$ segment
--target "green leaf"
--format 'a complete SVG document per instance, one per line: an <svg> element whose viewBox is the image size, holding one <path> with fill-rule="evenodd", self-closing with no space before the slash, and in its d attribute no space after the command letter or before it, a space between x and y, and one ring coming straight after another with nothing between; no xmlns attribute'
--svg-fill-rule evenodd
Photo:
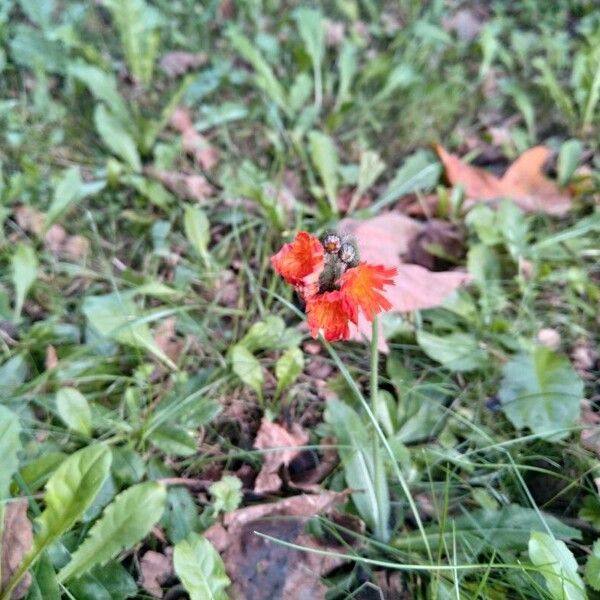
<svg viewBox="0 0 600 600"><path fill-rule="evenodd" d="M165 508L166 490L164 486L155 482L146 482L134 486L119 494L111 504L105 509L101 518L92 526L87 537L73 554L71 560L58 574L58 581L62 583L74 576L82 575L97 565L103 565L123 551L130 548L146 537L155 523L159 520Z"/></svg>
<svg viewBox="0 0 600 600"><path fill-rule="evenodd" d="M243 498L242 489L242 482L237 476L224 475L219 482L212 483L208 490L213 498L213 508L216 516L221 512L226 513L236 510L241 503Z"/></svg>
<svg viewBox="0 0 600 600"><path fill-rule="evenodd" d="M44 227L47 230L51 224L55 222L71 205L89 195L95 194L104 188L105 182L99 181L88 183L83 182L80 176L79 167L71 167L65 171L61 179L55 189L52 202L45 216Z"/></svg>
<svg viewBox="0 0 600 600"><path fill-rule="evenodd" d="M94 113L94 120L98 133L108 148L116 155L125 161L135 172L139 172L142 168L140 157L137 150L136 143L125 129L117 117L106 108L104 104L98 104Z"/></svg>
<svg viewBox="0 0 600 600"><path fill-rule="evenodd" d="M583 396L583 384L567 358L545 347L536 347L531 352L521 354L504 366L502 383L498 394L503 410L516 429L527 427L536 434L551 435L553 439L563 438L569 435L569 431L554 433L557 429L575 427L580 414L580 401Z"/></svg>
<svg viewBox="0 0 600 600"><path fill-rule="evenodd" d="M583 582L577 571L578 566L575 559L565 543L545 533L539 532L532 532L529 544L529 556L533 564L537 566L544 578L549 592L554 600L583 600L587 598Z"/></svg>
<svg viewBox="0 0 600 600"><path fill-rule="evenodd" d="M372 530L385 532L384 539L388 534L390 512L389 493L385 476L376 479L376 469L384 473L383 464L375 464L375 457L373 452L371 436L360 416L351 408L338 400L332 399L327 402L327 408L325 414L325 419L332 427L339 446L338 451L343 466L347 485L353 490L352 499L361 517L369 526Z"/></svg>
<svg viewBox="0 0 600 600"><path fill-rule="evenodd" d="M430 190L437 184L441 173L441 165L430 152L420 150L407 158L385 190L382 194L372 205L369 210L370 214L375 214L383 208L406 194Z"/></svg>
<svg viewBox="0 0 600 600"><path fill-rule="evenodd" d="M555 538L580 540L582 536L579 530L564 524L558 519L550 514L541 512L543 522L535 510L513 504L502 507L499 511L482 509L467 512L455 518L450 518L445 521L443 530L438 523L425 529L432 550L437 551L439 547L449 549L455 543L471 560L475 560L482 553L489 550L515 552L525 551L532 531L544 532L547 526ZM418 552L424 550L423 539L420 534L401 535L393 541L394 547L411 552Z"/></svg>
<svg viewBox="0 0 600 600"><path fill-rule="evenodd" d="M116 78L112 75L95 66L86 63L80 60L69 65L68 74L83 83L97 100L104 102L110 109L111 113L119 120L124 128L131 127L132 121L132 117L126 103L118 90Z"/></svg>
<svg viewBox="0 0 600 600"><path fill-rule="evenodd" d="M54 568L50 559L48 552L44 552L32 570L32 583L29 592L27 596L27 600L61 600L61 596Z"/></svg>
<svg viewBox="0 0 600 600"><path fill-rule="evenodd" d="M20 354L8 360L0 366L0 380L2 383L2 391L5 397L7 397L22 385L25 381L29 373L28 365L23 355Z"/></svg>
<svg viewBox="0 0 600 600"><path fill-rule="evenodd" d="M333 214L337 214L338 210L337 205L338 172L339 162L337 149L333 140L327 135L318 131L311 131L308 135L310 153L311 159L322 181L331 210Z"/></svg>
<svg viewBox="0 0 600 600"><path fill-rule="evenodd" d="M88 437L91 436L92 426L92 417L90 408L86 399L77 389L71 387L67 387L59 390L56 396L56 401L58 413L60 417L70 429Z"/></svg>
<svg viewBox="0 0 600 600"><path fill-rule="evenodd" d="M560 184L564 186L568 184L580 162L583 149L582 143L576 139L571 139L564 142L561 146L559 152L557 164L558 178Z"/></svg>
<svg viewBox="0 0 600 600"><path fill-rule="evenodd" d="M294 15L300 35L304 44L304 48L310 57L313 69L315 88L315 104L320 107L322 100L322 62L325 49L325 32L322 15L320 11L312 8L304 7L300 7L294 11Z"/></svg>
<svg viewBox="0 0 600 600"><path fill-rule="evenodd" d="M283 353L281 357L277 361L275 367L275 372L277 380L277 385L276 394L279 395L285 389L292 385L301 373L304 367L304 357L302 351L297 347L291 347Z"/></svg>
<svg viewBox="0 0 600 600"><path fill-rule="evenodd" d="M585 582L596 591L600 591L600 540L596 540L592 549L592 554L588 557L585 568Z"/></svg>
<svg viewBox="0 0 600 600"><path fill-rule="evenodd" d="M178 543L175 547L173 557L175 571L183 585L190 595L190 600L228 600L228 596L225 590L230 585L230 581L226 574L224 565L218 553L208 540L194 533L185 540Z"/></svg>
<svg viewBox="0 0 600 600"><path fill-rule="evenodd" d="M350 92L353 80L357 71L358 60L357 59L358 53L357 46L345 39L340 49L338 61L339 81L335 105L336 110L342 107L344 103L350 99Z"/></svg>
<svg viewBox="0 0 600 600"><path fill-rule="evenodd" d="M259 350L272 350L283 347L281 345L284 340L285 324L282 318L276 315L268 315L265 320L253 323L239 343L251 352L255 352Z"/></svg>
<svg viewBox="0 0 600 600"><path fill-rule="evenodd" d="M442 337L419 330L416 337L419 345L428 356L454 372L466 372L484 368L488 358L486 351L481 348L477 340L469 334L456 332Z"/></svg>
<svg viewBox="0 0 600 600"><path fill-rule="evenodd" d="M89 572L69 582L67 587L76 600L124 600L137 594L138 588L134 579L122 565L116 561L111 561L103 566L98 566L94 568Z"/></svg>
<svg viewBox="0 0 600 600"><path fill-rule="evenodd" d="M186 457L191 456L198 451L197 442L192 432L180 426L173 424L166 424L159 427L155 428L147 438L152 444L166 454Z"/></svg>
<svg viewBox="0 0 600 600"><path fill-rule="evenodd" d="M196 503L192 495L185 487L177 486L178 487L170 486L167 495L166 507L161 520L161 525L164 526L170 541L175 544L185 538L198 527L198 512Z"/></svg>
<svg viewBox="0 0 600 600"><path fill-rule="evenodd" d="M117 27L127 64L134 79L145 86L149 85L152 79L155 61L159 50L160 36L158 29L164 20L156 8L148 4L143 0L129 0L125 2L118 0L103 0L104 5L108 8Z"/></svg>
<svg viewBox="0 0 600 600"><path fill-rule="evenodd" d="M15 290L15 299L14 312L15 320L19 319L21 314L24 301L31 287L37 278L38 272L38 260L35 252L32 247L23 243L19 243L16 248L11 260L12 272L12 279Z"/></svg>
<svg viewBox="0 0 600 600"><path fill-rule="evenodd" d="M252 389L262 398L262 388L264 381L263 371L259 361L247 348L239 344L235 344L231 349L230 356L233 372L238 376L241 381Z"/></svg>
<svg viewBox="0 0 600 600"><path fill-rule="evenodd" d="M126 293L115 293L105 295L87 297L83 303L82 310L92 326L103 336L111 338L123 344L146 350L161 360L171 368L177 371L177 366L169 359L156 343L147 324L148 318L139 313L131 295Z"/></svg>
<svg viewBox="0 0 600 600"><path fill-rule="evenodd" d="M236 52L247 62L253 67L256 72L256 82L258 86L264 90L271 99L276 104L282 109L287 112L287 103L285 90L278 80L270 66L255 45L235 26L230 26L227 30L226 34Z"/></svg>
<svg viewBox="0 0 600 600"><path fill-rule="evenodd" d="M2 458L2 469L0 469L0 501L9 497L9 491L11 480L19 465L18 454L21 448L20 435L21 429L18 417L6 407L0 405L0 455Z"/></svg>
<svg viewBox="0 0 600 600"><path fill-rule="evenodd" d="M205 263L205 265L208 261L208 246L210 239L210 223L206 214L203 210L195 206L186 205L184 213L184 227L186 236L189 241Z"/></svg>

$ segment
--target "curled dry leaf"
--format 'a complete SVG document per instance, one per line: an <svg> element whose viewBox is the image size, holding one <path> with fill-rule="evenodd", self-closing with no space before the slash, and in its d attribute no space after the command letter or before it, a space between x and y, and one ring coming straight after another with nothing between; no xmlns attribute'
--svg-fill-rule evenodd
<svg viewBox="0 0 600 600"><path fill-rule="evenodd" d="M530 212L541 212L553 215L564 215L572 204L570 194L544 175L543 168L550 155L550 150L543 146L537 146L526 151L509 167L501 178L481 168L474 167L464 162L457 156L447 152L442 146L436 145L436 151L445 168L447 180L454 186L460 185L464 188L467 200L465 207L471 206L478 201L494 201L506 198L511 199L524 210Z"/></svg>
<svg viewBox="0 0 600 600"><path fill-rule="evenodd" d="M177 337L175 328L176 322L176 317L170 317L161 321L155 332L154 340L158 347L175 363L177 363L185 346L185 341L182 339Z"/></svg>
<svg viewBox="0 0 600 600"><path fill-rule="evenodd" d="M336 557L327 557L289 548L258 536L257 532L285 541L316 549L343 552L343 547L326 547L304 532L306 521L313 516L329 512L338 504L346 499L347 493L325 492L315 495L299 495L273 503L262 504L241 509L225 515L223 526L217 523L203 534L221 551L228 575L233 583L230 589L231 598L237 600L324 600L327 589L319 579L341 564L343 560Z"/></svg>
<svg viewBox="0 0 600 600"><path fill-rule="evenodd" d="M185 108L179 107L173 113L171 117L171 124L174 129L181 133L183 145L186 152L194 157L195 161L205 170L210 170L216 165L219 159L219 150L210 144L207 139L195 130L190 114Z"/></svg>
<svg viewBox="0 0 600 600"><path fill-rule="evenodd" d="M27 516L28 503L26 499L20 499L6 504L4 515L4 525L0 548L0 592L5 589L11 579L21 564L24 556L31 548L33 539L32 526ZM11 600L17 600L25 596L31 584L31 574L27 573L11 594Z"/></svg>
<svg viewBox="0 0 600 600"><path fill-rule="evenodd" d="M255 481L254 492L261 494L277 492L281 487L282 481L278 473L282 466L288 466L293 459L297 457L308 440L309 436L298 424L293 424L289 431L280 425L271 422L263 418L261 425L254 443L254 448L267 451L264 455L263 465Z"/></svg>
<svg viewBox="0 0 600 600"><path fill-rule="evenodd" d="M54 223L46 232L44 236L44 243L49 252L55 255L76 260L80 259L86 256L89 250L89 240L81 235L68 235L62 226Z"/></svg>
<svg viewBox="0 0 600 600"><path fill-rule="evenodd" d="M25 205L20 205L15 209L14 216L17 223L25 232L32 233L38 235L43 231L45 219L45 214Z"/></svg>
<svg viewBox="0 0 600 600"><path fill-rule="evenodd" d="M206 178L200 175L190 175L182 173L151 168L147 168L145 172L148 176L157 180L178 197L184 199L188 199L202 202L212 195L213 189L206 179Z"/></svg>
<svg viewBox="0 0 600 600"><path fill-rule="evenodd" d="M147 551L140 560L140 573L141 577L140 582L144 589L157 598L163 598L163 593L162 586L174 573L172 558L172 551L167 555L153 551Z"/></svg>
<svg viewBox="0 0 600 600"><path fill-rule="evenodd" d="M423 225L407 217L394 212L380 214L374 218L363 221L344 219L339 226L340 231L351 233L357 240L361 254L361 259L372 263L397 267L397 272L394 285L386 291L386 296L392 304L392 311L409 312L439 306L445 298L462 285L469 282L471 278L469 274L458 271L432 272L418 265L404 263L402 257L408 253L411 244L423 230ZM351 325L351 335L354 340L371 339L371 324L359 314L358 326ZM383 335L379 335L379 349L386 353L388 349Z"/></svg>
<svg viewBox="0 0 600 600"><path fill-rule="evenodd" d="M174 51L165 54L161 59L159 64L162 71L169 77L174 78L190 71L195 70L207 64L208 58L205 53L192 53L184 51Z"/></svg>
<svg viewBox="0 0 600 600"><path fill-rule="evenodd" d="M56 350L53 345L48 345L46 348L45 365L45 369L48 370L54 369L58 364L58 359Z"/></svg>

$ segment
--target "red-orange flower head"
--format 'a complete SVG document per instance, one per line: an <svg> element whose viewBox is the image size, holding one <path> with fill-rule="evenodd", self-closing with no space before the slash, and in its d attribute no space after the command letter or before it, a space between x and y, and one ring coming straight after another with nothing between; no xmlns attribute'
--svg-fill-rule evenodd
<svg viewBox="0 0 600 600"><path fill-rule="evenodd" d="M383 295L384 288L393 284L397 269L360 262L355 240L347 236L342 238L334 232L327 233L320 241L306 232L299 232L293 242L285 245L271 260L276 271L289 283L295 286L306 303L307 320L310 332L316 338L321 331L327 341L332 341L350 338L350 322L358 324L359 309L367 320L373 320L377 313L391 309L393 304Z"/></svg>
<svg viewBox="0 0 600 600"><path fill-rule="evenodd" d="M274 268L284 279L287 283L296 286L303 297L310 296L318 291L318 280L324 266L324 250L319 240L305 231L299 231L292 243L285 244L278 253L271 257L271 262Z"/></svg>

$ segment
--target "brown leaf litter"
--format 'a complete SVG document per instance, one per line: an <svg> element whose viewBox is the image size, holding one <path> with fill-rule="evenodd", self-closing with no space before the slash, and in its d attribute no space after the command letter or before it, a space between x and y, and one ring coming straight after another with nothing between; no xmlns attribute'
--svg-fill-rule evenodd
<svg viewBox="0 0 600 600"><path fill-rule="evenodd" d="M343 552L343 547L325 545L304 532L306 522L312 517L332 511L337 504L344 502L348 494L328 491L315 495L305 494L284 499L274 503L261 504L241 509L225 515L223 525L215 524L205 532L206 538L220 551L232 584L228 591L232 600L324 600L328 588L321 582L321 578L345 562L341 558L316 554L287 547L259 536L256 532L287 542L319 550L332 550L338 553Z"/></svg>
<svg viewBox="0 0 600 600"><path fill-rule="evenodd" d="M168 547L165 554L153 551L152 550L145 552L140 561L140 582L143 588L149 593L155 597L162 598L164 593L162 587L174 574L172 558L172 548Z"/></svg>
<svg viewBox="0 0 600 600"><path fill-rule="evenodd" d="M300 454L302 447L308 442L309 436L297 423L293 424L289 430L275 423L263 418L253 446L257 450L267 450L264 455L262 467L256 479L254 489L255 493L262 494L274 493L281 489L282 480L278 472L282 466L288 466L292 460Z"/></svg>
<svg viewBox="0 0 600 600"><path fill-rule="evenodd" d="M436 151L445 168L446 176L450 184L454 186L461 185L464 189L467 201L464 206L468 208L478 201L493 202L505 198L511 199L527 212L540 212L552 215L564 215L570 208L572 199L568 191L560 188L556 183L545 176L543 168L550 155L550 150L544 146L537 146L526 151L512 163L501 178L481 168L475 167L464 162L457 156L446 151L441 145L436 145Z"/></svg>
<svg viewBox="0 0 600 600"><path fill-rule="evenodd" d="M215 147L211 145L205 137L195 130L189 111L182 107L178 107L173 113L170 120L171 126L181 134L184 150L194 158L197 164L205 170L211 170L218 163L220 154L219 150Z"/></svg>
<svg viewBox="0 0 600 600"><path fill-rule="evenodd" d="M27 516L28 503L27 499L20 499L6 504L4 514L4 524L2 537L0 545L0 592L5 589L13 576L20 566L26 553L30 550L33 541L32 526ZM13 591L10 600L18 600L25 597L31 584L31 574L27 573Z"/></svg>
<svg viewBox="0 0 600 600"><path fill-rule="evenodd" d="M183 75L190 71L196 70L208 63L208 56L203 52L194 53L183 51L173 51L165 54L161 59L159 64L161 69L168 77L173 78Z"/></svg>

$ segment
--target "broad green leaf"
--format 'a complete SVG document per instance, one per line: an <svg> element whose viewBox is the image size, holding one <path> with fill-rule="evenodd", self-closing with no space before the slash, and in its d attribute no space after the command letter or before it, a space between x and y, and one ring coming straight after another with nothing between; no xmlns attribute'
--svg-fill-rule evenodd
<svg viewBox="0 0 600 600"><path fill-rule="evenodd" d="M338 210L337 205L338 172L339 162L337 149L333 140L327 135L318 131L311 131L308 135L310 153L311 159L322 181L329 203L332 213L337 214Z"/></svg>
<svg viewBox="0 0 600 600"><path fill-rule="evenodd" d="M282 318L276 315L269 315L262 321L257 322L252 325L239 343L251 352L255 352L259 350L271 350L280 348L284 338L285 324Z"/></svg>
<svg viewBox="0 0 600 600"><path fill-rule="evenodd" d="M339 81L335 105L336 110L342 107L345 102L349 100L351 96L350 92L353 80L357 71L358 60L357 59L358 53L357 46L345 39L340 49L338 61Z"/></svg>
<svg viewBox="0 0 600 600"><path fill-rule="evenodd" d="M129 128L132 124L132 117L126 103L118 90L116 78L112 75L97 67L81 61L70 64L68 71L69 75L82 82L96 99L103 102L109 107L111 112L121 123L124 128Z"/></svg>
<svg viewBox="0 0 600 600"><path fill-rule="evenodd" d="M177 371L177 366L169 359L156 343L147 324L148 318L140 314L130 294L124 293L114 293L105 295L87 297L83 303L82 310L92 326L103 336L111 338L123 344L143 349L149 352L161 360L171 368Z"/></svg>
<svg viewBox="0 0 600 600"><path fill-rule="evenodd" d="M210 223L206 214L203 210L198 207L187 205L184 212L184 227L186 236L189 241L205 263L208 263L208 246L210 239Z"/></svg>
<svg viewBox="0 0 600 600"><path fill-rule="evenodd" d="M15 63L33 70L39 69L48 72L62 74L66 68L68 55L63 45L57 40L51 40L40 31L27 25L19 25L14 28L14 34L10 41L10 53Z"/></svg>
<svg viewBox="0 0 600 600"><path fill-rule="evenodd" d="M106 184L104 181L96 181L88 183L83 182L80 175L79 167L71 167L65 171L61 179L55 189L51 204L45 216L44 225L46 230L66 211L75 203L87 196L94 194L102 190Z"/></svg>
<svg viewBox="0 0 600 600"><path fill-rule="evenodd" d="M316 9L305 7L300 7L294 11L294 15L300 35L304 44L304 48L310 57L313 70L315 93L315 104L320 107L322 100L322 62L325 49L325 30L322 15L320 11Z"/></svg>
<svg viewBox="0 0 600 600"><path fill-rule="evenodd" d="M596 591L600 591L600 540L595 540L592 550L592 554L588 557L585 568L585 582Z"/></svg>
<svg viewBox="0 0 600 600"><path fill-rule="evenodd" d="M582 536L580 531L563 523L552 515L542 512L543 523L536 510L513 504L497 510L488 510L480 509L464 513L454 518L446 518L443 529L437 523L425 529L431 549L435 551L439 548L451 548L454 543L472 560L476 560L480 553L491 550L515 552L525 551L532 531L546 532L546 525L555 538L580 540ZM393 541L394 546L403 550L417 552L424 550L423 539L419 533L407 535L402 535Z"/></svg>
<svg viewBox="0 0 600 600"><path fill-rule="evenodd" d="M441 165L431 153L421 150L407 158L385 190L377 199L370 208L369 212L373 214L378 212L383 208L406 194L431 190L437 183L441 173Z"/></svg>
<svg viewBox="0 0 600 600"><path fill-rule="evenodd" d="M583 396L583 384L567 358L545 347L537 347L528 353L521 354L505 365L503 369L503 377L498 395L504 412L517 429L528 428L536 434L549 435L556 430L575 426L580 414L580 401ZM563 438L569 435L569 430L551 434L553 439Z"/></svg>
<svg viewBox="0 0 600 600"><path fill-rule="evenodd" d="M49 556L49 552L44 552L32 570L32 583L27 596L27 600L61 600L61 595L57 580L55 571Z"/></svg>
<svg viewBox="0 0 600 600"><path fill-rule="evenodd" d="M119 562L113 560L104 565L95 567L90 571L80 577L73 578L68 582L67 587L76 600L126 600L124 599L138 595L138 587L134 579Z"/></svg>
<svg viewBox="0 0 600 600"><path fill-rule="evenodd" d="M90 437L92 430L92 417L90 408L86 399L80 391L71 387L60 388L56 396L56 403L59 416L69 428L85 436Z"/></svg>
<svg viewBox="0 0 600 600"><path fill-rule="evenodd" d="M195 501L188 489L180 486L175 487L171 486L168 490L166 503L166 507L161 520L161 524L165 529L170 541L175 544L184 539L193 531L197 529L198 525L198 509Z"/></svg>
<svg viewBox="0 0 600 600"><path fill-rule="evenodd" d="M226 513L235 511L243 500L242 487L242 481L236 476L224 475L221 480L210 485L209 491L213 499L213 508L216 516L221 512Z"/></svg>
<svg viewBox="0 0 600 600"><path fill-rule="evenodd" d="M228 600L228 596L225 590L230 585L230 581L226 574L224 565L220 556L210 542L197 534L192 533L187 539L178 543L174 548L173 560L175 571L190 596L190 600Z"/></svg>
<svg viewBox="0 0 600 600"><path fill-rule="evenodd" d="M46 29L51 25L52 15L56 7L54 0L19 0L19 4L29 20L37 25L42 29Z"/></svg>
<svg viewBox="0 0 600 600"><path fill-rule="evenodd" d="M18 417L6 407L0 405L0 455L2 458L2 469L0 469L0 501L8 497L11 480L19 465L18 457L17 455L21 447L20 437L21 429ZM3 506L0 502L0 508Z"/></svg>
<svg viewBox="0 0 600 600"><path fill-rule="evenodd" d="M159 28L163 22L163 18L157 9L143 0L128 0L124 3L120 0L103 0L104 5L109 9L118 30L126 61L133 78L145 86L149 85L152 80L154 66L159 49L160 39Z"/></svg>
<svg viewBox="0 0 600 600"><path fill-rule="evenodd" d="M389 534L389 523L390 511L389 492L385 475L383 464L376 464L372 446L372 440L363 420L353 409L336 399L328 401L325 415L325 419L332 427L339 446L338 451L343 466L347 485L353 490L352 499L361 517L369 526L372 530L383 532L383 541L387 541ZM384 476L376 478L376 469Z"/></svg>
<svg viewBox="0 0 600 600"><path fill-rule="evenodd" d="M104 104L98 104L94 113L94 120L97 131L108 148L116 155L122 159L136 172L141 171L142 165L135 142L129 134L124 129L120 121L106 108Z"/></svg>
<svg viewBox="0 0 600 600"><path fill-rule="evenodd" d="M283 353L281 357L277 361L275 367L275 372L277 380L277 388L276 392L278 395L282 391L290 386L295 381L302 371L304 367L304 357L300 348L296 347L291 347Z"/></svg>
<svg viewBox="0 0 600 600"><path fill-rule="evenodd" d="M361 152L358 174L357 188L354 197L358 198L371 187L384 171L386 166L378 153L370 150Z"/></svg>
<svg viewBox="0 0 600 600"><path fill-rule="evenodd" d="M15 320L19 319L21 314L24 301L31 287L37 278L38 272L38 260L34 249L30 246L23 243L19 243L16 248L11 260L12 272L12 279L15 290L15 297L14 312Z"/></svg>
<svg viewBox="0 0 600 600"><path fill-rule="evenodd" d="M164 486L155 482L146 482L134 486L119 494L115 499L104 511L101 518L95 522L86 538L73 554L71 560L58 574L58 580L62 583L74 576L79 576L87 572L96 565L103 565L123 551L130 548L146 537L155 523L159 520L165 508L166 490Z"/></svg>
<svg viewBox="0 0 600 600"><path fill-rule="evenodd" d="M185 428L174 424L165 424L154 429L151 434L147 436L148 441L167 455L185 456L191 456L198 451L198 444L192 432Z"/></svg>
<svg viewBox="0 0 600 600"><path fill-rule="evenodd" d="M238 376L241 381L252 389L262 398L262 390L264 379L262 368L257 358L245 347L239 344L235 344L231 349L230 356L233 372Z"/></svg>
<svg viewBox="0 0 600 600"><path fill-rule="evenodd" d="M560 184L564 186L568 184L580 162L583 149L582 143L576 139L571 139L564 142L561 146L559 152L557 164L558 178Z"/></svg>
<svg viewBox="0 0 600 600"><path fill-rule="evenodd" d="M227 30L227 36L233 47L240 56L253 67L256 72L256 84L263 89L275 104L285 111L287 111L287 103L285 90L278 80L270 66L255 45L235 26L230 26Z"/></svg>
<svg viewBox="0 0 600 600"><path fill-rule="evenodd" d="M488 357L486 351L481 348L476 338L468 334L456 332L443 336L438 336L419 330L417 334L417 340L419 345L428 356L454 372L467 372L485 367Z"/></svg>
<svg viewBox="0 0 600 600"><path fill-rule="evenodd" d="M533 564L538 567L545 580L546 585L553 599L558 600L583 600L587 598L583 581L577 572L578 564L565 543L545 533L539 532L532 532L529 544L529 556Z"/></svg>
<svg viewBox="0 0 600 600"><path fill-rule="evenodd" d="M25 382L29 371L28 365L23 355L19 354L8 360L0 366L0 380L2 383L2 391L5 397L7 397Z"/></svg>

